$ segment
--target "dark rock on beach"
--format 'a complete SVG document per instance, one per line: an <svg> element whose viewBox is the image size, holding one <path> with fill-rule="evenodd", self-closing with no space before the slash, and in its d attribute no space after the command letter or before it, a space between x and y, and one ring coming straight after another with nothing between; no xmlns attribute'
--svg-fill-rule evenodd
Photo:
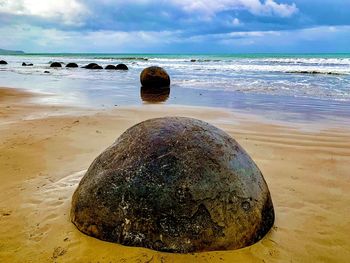
<svg viewBox="0 0 350 263"><path fill-rule="evenodd" d="M87 65L82 67L82 68L91 69L95 66L99 65L95 63L90 63Z"/></svg>
<svg viewBox="0 0 350 263"><path fill-rule="evenodd" d="M196 62L196 59L191 59L190 62Z"/></svg>
<svg viewBox="0 0 350 263"><path fill-rule="evenodd" d="M116 70L128 70L128 67L124 64L119 64L116 66Z"/></svg>
<svg viewBox="0 0 350 263"><path fill-rule="evenodd" d="M286 73L291 73L302 74L319 75L342 75L345 73L337 72L329 72L321 71L317 71L313 70L315 71L286 71Z"/></svg>
<svg viewBox="0 0 350 263"><path fill-rule="evenodd" d="M0 65L6 65L9 64L5 61L4 60L0 60Z"/></svg>
<svg viewBox="0 0 350 263"><path fill-rule="evenodd" d="M95 65L90 69L103 69L103 67L99 65Z"/></svg>
<svg viewBox="0 0 350 263"><path fill-rule="evenodd" d="M51 73L48 71L44 71L45 74Z"/></svg>
<svg viewBox="0 0 350 263"><path fill-rule="evenodd" d="M79 66L75 63L69 63L65 66L68 68L76 68Z"/></svg>
<svg viewBox="0 0 350 263"><path fill-rule="evenodd" d="M107 70L114 70L117 68L113 65L108 65L104 68Z"/></svg>
<svg viewBox="0 0 350 263"><path fill-rule="evenodd" d="M267 185L258 167L240 145L231 137L223 131L205 122L189 118L169 117L148 120L131 127L118 138L114 143L95 159L81 181L72 198L71 219L78 229L88 235L104 240L131 246L140 246L161 251L185 253L189 252L232 249L236 249L251 245L259 240L267 233L274 223L274 209Z"/></svg>
<svg viewBox="0 0 350 263"><path fill-rule="evenodd" d="M101 66L95 63L91 63L87 65L82 67L82 68L91 69L103 69Z"/></svg>
<svg viewBox="0 0 350 263"><path fill-rule="evenodd" d="M61 63L57 62L52 62L54 63L51 63L50 67L54 67L52 68L58 67L62 67Z"/></svg>
<svg viewBox="0 0 350 263"><path fill-rule="evenodd" d="M33 66L33 64L31 63L27 63L23 62L22 65L23 66Z"/></svg>
<svg viewBox="0 0 350 263"><path fill-rule="evenodd" d="M164 87L169 87L170 85L170 78L168 74L163 68L155 66L150 67L146 68L141 72L140 79L141 83L143 87L159 88Z"/></svg>

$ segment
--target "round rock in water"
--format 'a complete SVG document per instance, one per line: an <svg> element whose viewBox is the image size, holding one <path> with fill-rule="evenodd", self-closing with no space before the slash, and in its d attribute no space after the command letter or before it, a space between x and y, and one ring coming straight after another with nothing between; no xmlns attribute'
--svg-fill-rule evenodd
<svg viewBox="0 0 350 263"><path fill-rule="evenodd" d="M107 70L114 70L117 68L113 65L108 65L104 68Z"/></svg>
<svg viewBox="0 0 350 263"><path fill-rule="evenodd" d="M65 66L68 68L77 68L78 66L78 64L74 63L69 63Z"/></svg>
<svg viewBox="0 0 350 263"><path fill-rule="evenodd" d="M96 69L94 70L98 69L97 70L103 69L103 67L99 65L96 65L91 68L92 69Z"/></svg>
<svg viewBox="0 0 350 263"><path fill-rule="evenodd" d="M274 223L274 209L268 188L260 171L251 158L234 139L221 130L200 120L178 117L171 117L147 120L131 127L124 133L92 163L75 192L72 200L71 219L80 231L88 235L104 240L132 246L140 246L162 251L186 253L200 251L236 249L251 245L259 240L267 233Z"/></svg>
<svg viewBox="0 0 350 263"><path fill-rule="evenodd" d="M54 63L51 63L50 67L54 67L52 68L58 67L62 67L61 63L57 62L52 62Z"/></svg>
<svg viewBox="0 0 350 263"><path fill-rule="evenodd" d="M119 64L116 66L116 70L128 70L128 67L124 64Z"/></svg>
<svg viewBox="0 0 350 263"><path fill-rule="evenodd" d="M169 87L170 85L170 78L168 74L163 68L155 66L150 67L146 68L141 72L140 79L141 83L143 87L148 88L146 87L153 88L158 88Z"/></svg>
<svg viewBox="0 0 350 263"><path fill-rule="evenodd" d="M84 68L89 69L93 69L94 67L99 66L98 64L94 63L89 63L88 65L81 67Z"/></svg>

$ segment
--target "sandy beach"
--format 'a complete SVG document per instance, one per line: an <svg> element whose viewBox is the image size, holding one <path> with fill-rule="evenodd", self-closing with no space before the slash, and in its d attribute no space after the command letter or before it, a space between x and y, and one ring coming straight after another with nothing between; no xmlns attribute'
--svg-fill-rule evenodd
<svg viewBox="0 0 350 263"><path fill-rule="evenodd" d="M349 166L350 162L350 132L345 128L334 128L324 125L306 131L298 127L269 122L256 116L235 113L224 110L199 107L184 107L164 105L147 105L131 107L117 107L107 110L99 110L40 105L33 101L36 95L16 89L0 88L0 173L2 182L0 186L0 262L7 262L348 262L350 255L350 241L348 237L350 230L350 192ZM143 120L161 116L187 116L204 120L223 129L237 140L251 156L260 168L270 189L276 213L275 225L261 241L249 247L233 251L218 251L205 253L183 254L162 253L142 248L128 247L98 240L80 233L70 221L69 216L71 197L81 178L93 159L129 127Z"/></svg>

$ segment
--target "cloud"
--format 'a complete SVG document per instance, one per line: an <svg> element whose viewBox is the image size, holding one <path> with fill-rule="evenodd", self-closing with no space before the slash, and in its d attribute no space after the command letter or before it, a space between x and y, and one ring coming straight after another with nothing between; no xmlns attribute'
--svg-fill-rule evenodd
<svg viewBox="0 0 350 263"><path fill-rule="evenodd" d="M21 16L36 16L49 19L57 20L63 23L68 24L74 24L80 22L84 16L88 15L88 11L85 5L81 3L76 0L61 0L57 1L37 0L0 0L0 12L10 14Z"/></svg>
<svg viewBox="0 0 350 263"><path fill-rule="evenodd" d="M236 26L240 25L240 20L238 18L234 18L232 21L232 25Z"/></svg>
<svg viewBox="0 0 350 263"><path fill-rule="evenodd" d="M286 4L278 4L272 0L267 0L264 5L261 6L262 10L266 13L271 14L275 14L282 17L289 17L298 12L298 9L294 3L290 5Z"/></svg>
<svg viewBox="0 0 350 263"><path fill-rule="evenodd" d="M277 31L247 31L249 32L243 31L236 31L238 32L221 33L217 34L203 35L199 35L190 37L188 40L195 42L209 42L207 41L218 43L222 43L226 44L229 43L234 43L231 41L235 41L238 39L246 39L259 38L263 38L271 36L277 36L281 35L281 32Z"/></svg>
<svg viewBox="0 0 350 263"><path fill-rule="evenodd" d="M182 31L129 31L131 32L105 30L88 32L70 31L64 31L56 29L47 29L34 26L22 26L16 25L10 27L0 28L0 35L11 35L11 39L5 39L2 43L3 47L7 48L11 47L15 47L22 50L33 52L70 52L74 53L85 52L117 53L130 52L153 52L160 49L171 46L171 44L183 41L181 37Z"/></svg>
<svg viewBox="0 0 350 263"><path fill-rule="evenodd" d="M247 10L252 13L256 15L275 15L283 17L287 17L291 16L296 13L297 13L298 9L294 3L290 5L288 4L279 4L272 0L267 0L263 3L259 0L199 0L169 0L174 4L180 6L184 10L189 13L196 12L200 12L207 15L212 16L219 12L231 10Z"/></svg>
<svg viewBox="0 0 350 263"><path fill-rule="evenodd" d="M10 48L34 52L70 52L74 53L83 52L122 53L149 53L160 52L171 53L188 52L192 53L213 52L223 52L227 53L246 52L343 52L350 51L348 41L350 38L350 26L325 26L296 30L274 31L236 31L225 33L203 34L188 36L186 32L180 30L174 31L110 31L106 30L86 32L72 31L64 31L56 29L46 29L34 26L20 26L16 25L11 27L0 27L0 35L6 36L11 34L11 38L5 38L2 43L4 48ZM337 44L333 45L336 38Z"/></svg>
<svg viewBox="0 0 350 263"><path fill-rule="evenodd" d="M0 0L0 33L2 40L0 48L17 49L40 52L196 52L230 52L239 50L243 52L268 52L285 48L285 52L305 49L305 53L316 48L327 50L349 50L350 46L343 43L349 35L350 17L347 12L350 8L350 1L334 0L323 0L316 5L314 1L296 0L165 0L160 1L150 0L59 0L55 1L39 0ZM322 29L328 42L322 38ZM332 33L328 28L334 28Z"/></svg>
<svg viewBox="0 0 350 263"><path fill-rule="evenodd" d="M89 25L91 20L95 22L102 27L101 19L106 25L120 21L125 21L132 22L132 19L140 19L144 18L144 22L161 20L161 19L170 21L170 19L195 18L199 20L208 20L221 12L246 10L254 15L265 16L289 17L297 13L298 9L295 4L287 4L277 3L273 0L266 0L264 3L259 0L175 0L164 1L136 0L125 1L119 0L102 0L98 1L88 0L61 0L57 1L37 0L0 0L0 13L9 14L17 16L31 16L44 18L56 21L65 25L80 26Z"/></svg>
<svg viewBox="0 0 350 263"><path fill-rule="evenodd" d="M350 51L349 43L350 35L350 26L340 26L336 27L332 26L321 26L296 30L274 31L234 32L224 34L214 35L210 38L214 38L216 43L220 43L222 50L233 49L237 49L243 52L277 52L281 53L290 52L302 53L306 52L317 53L348 52ZM336 39L336 44L333 43Z"/></svg>

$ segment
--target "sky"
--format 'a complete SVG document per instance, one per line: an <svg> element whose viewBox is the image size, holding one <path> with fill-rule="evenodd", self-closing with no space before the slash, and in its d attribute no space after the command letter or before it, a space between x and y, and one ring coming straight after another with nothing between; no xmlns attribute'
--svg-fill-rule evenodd
<svg viewBox="0 0 350 263"><path fill-rule="evenodd" d="M81 52L102 53L294 53L317 53L350 52L350 0L163 0L158 1L144 0L24 0L0 0L0 48L30 52L66 52L77 53Z"/></svg>

